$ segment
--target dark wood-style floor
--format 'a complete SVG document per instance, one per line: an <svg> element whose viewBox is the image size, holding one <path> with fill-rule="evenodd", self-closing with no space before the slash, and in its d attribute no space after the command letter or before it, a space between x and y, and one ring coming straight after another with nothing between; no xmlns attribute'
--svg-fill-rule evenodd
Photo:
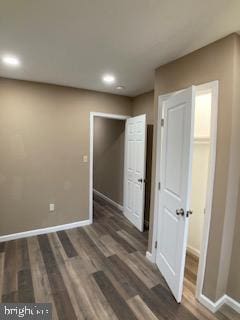
<svg viewBox="0 0 240 320"><path fill-rule="evenodd" d="M190 282L195 288L196 286L197 278L198 266L199 262L199 258L191 253L192 252L187 252L186 258L185 269L185 280Z"/></svg>
<svg viewBox="0 0 240 320"><path fill-rule="evenodd" d="M50 302L53 306L53 319L66 320L84 319L103 320L162 319L187 320L201 319L217 320L237 319L237 315L227 308L213 316L194 299L192 283L187 278L186 281L183 302L180 306L176 303L159 271L145 257L148 233L140 233L117 211L101 200L94 200L94 223L90 226L30 238L7 242L0 244L0 295L2 302Z"/></svg>

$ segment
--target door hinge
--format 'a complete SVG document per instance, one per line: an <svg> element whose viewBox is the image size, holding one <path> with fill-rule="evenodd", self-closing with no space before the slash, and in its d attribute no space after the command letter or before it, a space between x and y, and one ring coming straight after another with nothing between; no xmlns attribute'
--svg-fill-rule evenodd
<svg viewBox="0 0 240 320"><path fill-rule="evenodd" d="M158 190L161 190L161 184L162 183L158 182Z"/></svg>
<svg viewBox="0 0 240 320"><path fill-rule="evenodd" d="M164 118L162 118L161 121L161 127L165 126L164 125Z"/></svg>
<svg viewBox="0 0 240 320"><path fill-rule="evenodd" d="M157 241L155 241L155 249L157 249Z"/></svg>

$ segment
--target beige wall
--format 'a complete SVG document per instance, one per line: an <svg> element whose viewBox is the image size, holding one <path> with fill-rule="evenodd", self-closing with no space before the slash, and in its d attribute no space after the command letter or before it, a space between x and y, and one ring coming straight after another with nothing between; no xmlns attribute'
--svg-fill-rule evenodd
<svg viewBox="0 0 240 320"><path fill-rule="evenodd" d="M94 117L94 162L93 166L94 170L94 189L100 192L112 200L121 205L123 205L123 188L124 166L124 153L125 131L125 121L104 118L98 117Z"/></svg>
<svg viewBox="0 0 240 320"><path fill-rule="evenodd" d="M204 282L204 294L214 301L220 297L224 292L224 283L222 292L218 289L224 280L219 272L219 265L221 257L224 223L224 219L227 214L226 208L227 198L229 197L228 186L229 182L230 149L232 129L233 89L233 61L235 46L237 35L232 35L225 38L162 67L156 70L155 79L155 99L154 116L156 125L157 113L157 98L159 95L186 88L192 85L196 85L219 79L219 104L218 125L217 146L216 173L214 185L212 216L208 249L206 272ZM155 183L156 153L156 127L155 125L154 143L152 185L152 190ZM151 217L153 217L154 197L154 193L152 193L151 206ZM149 244L149 250L151 250L151 238Z"/></svg>
<svg viewBox="0 0 240 320"><path fill-rule="evenodd" d="M133 98L133 116L141 115L142 114L146 114L147 122L147 124L153 124L154 122L154 116L153 118L154 112L154 91L152 91L147 93L146 93Z"/></svg>
<svg viewBox="0 0 240 320"><path fill-rule="evenodd" d="M154 91L146 93L133 98L133 116L137 116L142 114L146 114L147 124L147 135L146 158L146 173L145 196L145 205L144 214L145 226L149 228L150 212L151 190L152 168L152 158L153 136L153 130L154 116L153 118L154 110Z"/></svg>
<svg viewBox="0 0 240 320"><path fill-rule="evenodd" d="M89 164L82 161L82 155L89 155L89 115L90 111L113 113L127 115L131 115L132 102L130 98L84 90L20 81L0 79L0 202L1 212L0 235L63 224L81 220L88 219L89 169ZM54 213L49 213L49 203L55 203L56 209Z"/></svg>
<svg viewBox="0 0 240 320"><path fill-rule="evenodd" d="M235 85L234 86L234 108L233 119L234 129L233 133L232 154L233 163L232 178L234 181L231 192L233 206L237 201L237 207L234 233L233 242L233 248L231 258L231 262L229 275L228 282L228 288L227 293L233 298L240 302L240 241L240 149L239 145L240 137L240 37L238 37L236 43L235 65L234 68Z"/></svg>

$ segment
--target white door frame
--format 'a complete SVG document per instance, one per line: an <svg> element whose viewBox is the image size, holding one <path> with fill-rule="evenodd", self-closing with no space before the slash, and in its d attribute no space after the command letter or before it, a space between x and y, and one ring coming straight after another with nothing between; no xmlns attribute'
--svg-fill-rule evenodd
<svg viewBox="0 0 240 320"><path fill-rule="evenodd" d="M211 133L210 144L211 148L209 162L209 172L207 188L206 210L204 220L202 240L200 251L200 255L196 289L196 298L201 301L206 263L206 261L211 217L212 209L212 205L213 191L215 176L216 155L217 139L217 128L218 106L218 94L219 82L217 80L196 86L196 93L212 90L211 121ZM156 263L156 250L155 245L157 240L158 224L158 214L159 192L158 185L161 180L160 173L160 165L162 142L162 131L161 120L163 116L164 102L171 96L179 92L180 91L158 96L158 109L157 132L156 130L157 138L156 163L155 188L155 197L154 210L153 225L152 248L152 253L147 252L146 255L152 262Z"/></svg>
<svg viewBox="0 0 240 320"><path fill-rule="evenodd" d="M122 120L126 121L127 119L131 117L131 116L122 115L106 113L98 112L90 112L90 142L89 161L89 219L91 224L93 221L93 152L94 132L94 117L100 117L105 118L118 120Z"/></svg>

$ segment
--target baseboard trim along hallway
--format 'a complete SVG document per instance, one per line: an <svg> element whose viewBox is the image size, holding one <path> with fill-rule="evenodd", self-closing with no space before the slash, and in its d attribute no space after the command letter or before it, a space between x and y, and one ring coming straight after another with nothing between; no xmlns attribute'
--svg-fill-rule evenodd
<svg viewBox="0 0 240 320"><path fill-rule="evenodd" d="M60 225L49 227L38 229L31 230L17 233L6 235L0 236L0 242L4 242L19 239L24 238L45 234L71 229L83 226L90 225L91 223L92 222L88 219L89 220L84 220L71 223L67 224Z"/></svg>
<svg viewBox="0 0 240 320"><path fill-rule="evenodd" d="M95 189L93 189L94 194L95 194L104 200L108 202L115 207L121 211L123 211L123 206L114 201L103 194Z"/></svg>

